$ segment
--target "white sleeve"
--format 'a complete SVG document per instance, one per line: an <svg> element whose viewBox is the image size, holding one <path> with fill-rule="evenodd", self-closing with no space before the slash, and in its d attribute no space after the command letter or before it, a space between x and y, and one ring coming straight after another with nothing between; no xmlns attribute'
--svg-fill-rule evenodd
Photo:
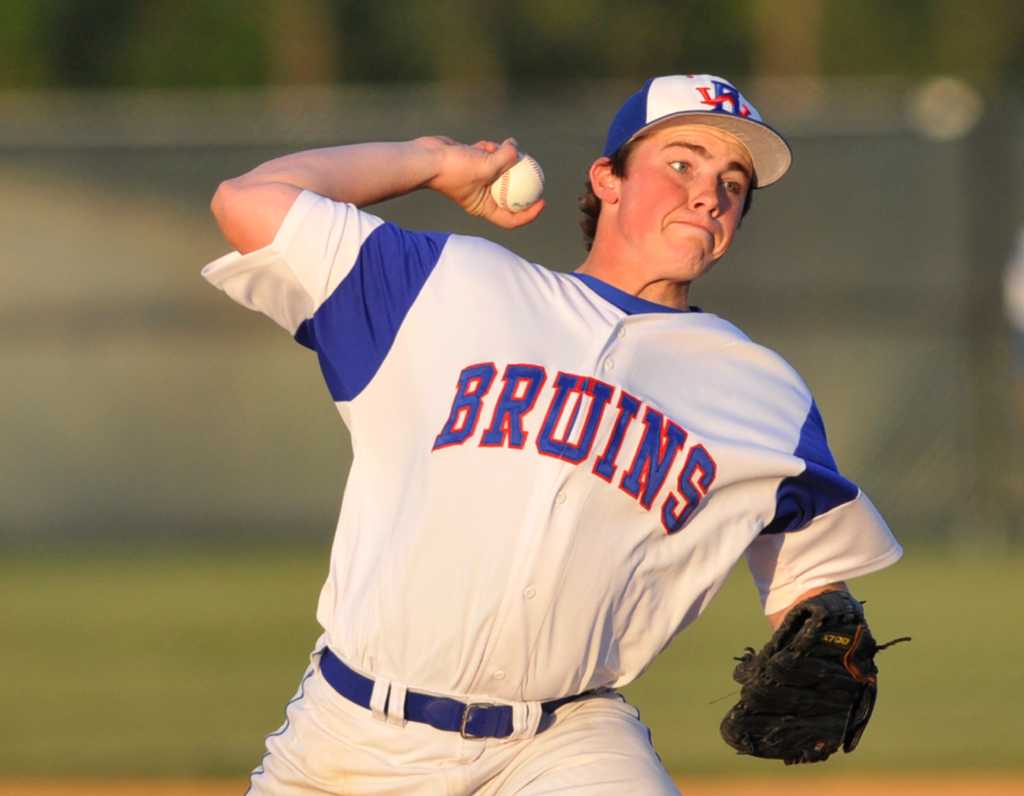
<svg viewBox="0 0 1024 796"><path fill-rule="evenodd" d="M764 612L770 614L785 609L806 591L835 582L849 579L882 569L896 562L902 556L902 549L885 522L868 498L860 491L856 498L817 517L802 529L784 533L764 534L756 538L746 551L747 562L759 591Z"/></svg>
<svg viewBox="0 0 1024 796"><path fill-rule="evenodd" d="M244 255L232 252L206 265L201 272L205 279L245 307L265 314L293 335L303 321L309 318L341 282L353 267L362 245L371 232L383 223L381 219L361 211L349 204L339 203L305 190L298 196L286 215L274 239L268 246Z"/></svg>

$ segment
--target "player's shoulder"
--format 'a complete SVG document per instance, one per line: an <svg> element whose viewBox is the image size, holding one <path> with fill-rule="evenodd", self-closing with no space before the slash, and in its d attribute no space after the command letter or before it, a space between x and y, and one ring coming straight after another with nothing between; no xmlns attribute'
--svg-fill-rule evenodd
<svg viewBox="0 0 1024 796"><path fill-rule="evenodd" d="M772 374L781 381L789 384L803 392L809 392L809 388L798 370L782 354L765 344L754 340L744 335L744 340L732 348L732 354L759 371Z"/></svg>
<svg viewBox="0 0 1024 796"><path fill-rule="evenodd" d="M697 391L688 393L685 400L694 407L695 416L715 419L706 423L714 432L734 438L738 444L789 453L798 447L809 421L818 425L814 397L806 382L789 361L771 347L755 341L727 322L719 320L714 325L721 344L707 347L684 359L684 383L696 385Z"/></svg>
<svg viewBox="0 0 1024 796"><path fill-rule="evenodd" d="M678 339L690 344L696 350L692 353L757 371L776 372L780 377L802 382L797 370L780 354L769 346L753 339L734 323L723 316L694 307L690 312L672 316L687 333Z"/></svg>
<svg viewBox="0 0 1024 796"><path fill-rule="evenodd" d="M462 260L478 263L482 267L491 267L504 268L510 266L530 267L534 265L517 253L496 242L484 237L455 233L449 235L448 248Z"/></svg>
<svg viewBox="0 0 1024 796"><path fill-rule="evenodd" d="M477 279L491 279L503 283L514 281L552 283L559 279L559 275L539 263L533 262L500 244L486 238L453 233L448 237L441 265L446 269L460 271Z"/></svg>
<svg viewBox="0 0 1024 796"><path fill-rule="evenodd" d="M755 396L760 396L764 399L793 400L806 404L813 400L811 390L797 369L781 354L769 346L754 340L731 322L718 316L709 316L708 325L719 344L706 346L700 354L707 366L704 370L710 378L721 382L723 387L730 384Z"/></svg>

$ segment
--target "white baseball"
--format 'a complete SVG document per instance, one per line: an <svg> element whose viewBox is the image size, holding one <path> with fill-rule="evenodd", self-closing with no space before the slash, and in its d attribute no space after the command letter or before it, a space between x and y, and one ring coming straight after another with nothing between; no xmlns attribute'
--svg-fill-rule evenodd
<svg viewBox="0 0 1024 796"><path fill-rule="evenodd" d="M518 162L500 176L490 187L491 195L498 206L515 213L525 210L539 200L543 193L544 175L539 163L529 155L520 154Z"/></svg>

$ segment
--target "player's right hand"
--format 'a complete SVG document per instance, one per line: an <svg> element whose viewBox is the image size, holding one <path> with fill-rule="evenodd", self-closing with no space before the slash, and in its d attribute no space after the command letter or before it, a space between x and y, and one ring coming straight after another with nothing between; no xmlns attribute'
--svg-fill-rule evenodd
<svg viewBox="0 0 1024 796"><path fill-rule="evenodd" d="M543 209L545 201L541 200L525 210L515 213L498 206L491 195L490 186L505 171L515 165L520 155L515 139L509 138L500 143L482 140L472 145L466 145L444 136L433 136L417 139L417 143L434 150L438 161L436 175L426 186L445 195L471 215L478 216L504 228L516 228L532 222Z"/></svg>

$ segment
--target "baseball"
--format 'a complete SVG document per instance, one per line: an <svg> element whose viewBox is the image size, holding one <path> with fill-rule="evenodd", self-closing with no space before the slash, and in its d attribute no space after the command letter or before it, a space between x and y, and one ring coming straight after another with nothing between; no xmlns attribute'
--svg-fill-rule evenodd
<svg viewBox="0 0 1024 796"><path fill-rule="evenodd" d="M523 211L535 203L543 195L544 175L538 162L529 155L521 154L517 163L501 175L491 186L490 190L495 203L500 207L515 213Z"/></svg>

